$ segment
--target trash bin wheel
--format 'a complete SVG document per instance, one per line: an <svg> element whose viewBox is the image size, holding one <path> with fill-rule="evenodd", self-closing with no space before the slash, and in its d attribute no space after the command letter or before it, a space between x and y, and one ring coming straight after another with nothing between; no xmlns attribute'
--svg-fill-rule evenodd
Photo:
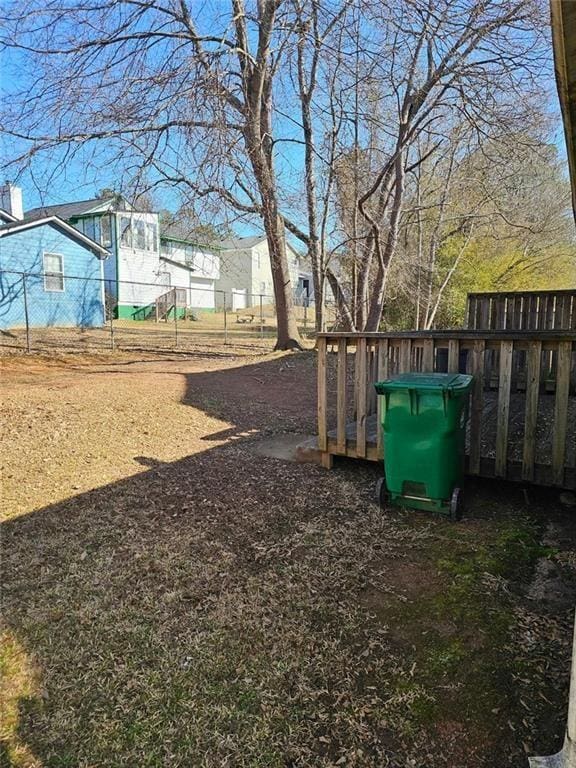
<svg viewBox="0 0 576 768"><path fill-rule="evenodd" d="M449 509L450 519L454 521L459 521L462 517L462 493L461 488L457 487L453 490L450 502Z"/></svg>
<svg viewBox="0 0 576 768"><path fill-rule="evenodd" d="M382 510L388 505L390 497L386 487L385 477L381 477L377 482L376 487L376 501Z"/></svg>

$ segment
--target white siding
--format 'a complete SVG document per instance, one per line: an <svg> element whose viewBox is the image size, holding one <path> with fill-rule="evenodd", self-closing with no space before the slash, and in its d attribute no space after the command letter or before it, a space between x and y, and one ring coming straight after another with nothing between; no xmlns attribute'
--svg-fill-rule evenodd
<svg viewBox="0 0 576 768"><path fill-rule="evenodd" d="M174 241L163 241L161 245L161 254L171 259L185 263L192 267L196 277L212 279L217 280L220 275L220 257L215 253L192 246L187 246Z"/></svg>
<svg viewBox="0 0 576 768"><path fill-rule="evenodd" d="M206 279L187 269L168 262L162 261L163 268L170 274L172 287L187 288L187 306L192 308L203 309L214 309L215 305L214 296L214 280L210 278Z"/></svg>
<svg viewBox="0 0 576 768"><path fill-rule="evenodd" d="M118 303L139 306L145 306L151 303L167 289L167 270L159 259L158 242L157 238L155 250L142 250L122 245L120 234L120 217L125 216L131 216L134 221L142 221L158 226L158 215L151 213L116 213L116 233L118 252L118 279L120 281ZM153 286L129 284L130 282L141 283L152 283Z"/></svg>
<svg viewBox="0 0 576 768"><path fill-rule="evenodd" d="M188 306L192 308L201 309L215 309L215 300L214 281L209 279L200 279L191 274L190 279L190 286L188 298Z"/></svg>

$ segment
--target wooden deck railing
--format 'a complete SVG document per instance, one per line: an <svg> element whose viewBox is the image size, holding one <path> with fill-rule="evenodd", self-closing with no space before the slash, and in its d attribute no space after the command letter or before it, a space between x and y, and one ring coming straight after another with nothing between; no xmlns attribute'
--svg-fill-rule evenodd
<svg viewBox="0 0 576 768"><path fill-rule="evenodd" d="M173 309L175 313L178 308L185 308L187 305L187 291L183 288L171 288L170 290L156 298L155 303L155 318L157 323L161 319L168 320L169 314Z"/></svg>
<svg viewBox="0 0 576 768"><path fill-rule="evenodd" d="M325 466L330 466L334 454L378 461L382 456L381 414L373 383L395 374L409 371L466 372L474 374L467 441L467 466L469 474L574 488L576 483L576 332L482 332L469 330L372 334L323 333L318 335L318 440Z"/></svg>

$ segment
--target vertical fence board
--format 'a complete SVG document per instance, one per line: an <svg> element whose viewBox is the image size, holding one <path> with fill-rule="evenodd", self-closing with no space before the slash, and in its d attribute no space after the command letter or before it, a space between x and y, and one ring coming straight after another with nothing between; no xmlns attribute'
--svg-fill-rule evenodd
<svg viewBox="0 0 576 768"><path fill-rule="evenodd" d="M572 346L572 342L559 342L558 347L557 360L556 383L552 453L552 466L553 484L561 486L564 482L564 470L567 428L568 403Z"/></svg>
<svg viewBox="0 0 576 768"><path fill-rule="evenodd" d="M554 295L548 295L546 302L545 325L545 329L554 329L556 325L556 314L558 307L558 303Z"/></svg>
<svg viewBox="0 0 576 768"><path fill-rule="evenodd" d="M412 343L410 339L402 339L400 343L399 366L398 373L403 373L411 371L412 361L411 356L412 347Z"/></svg>
<svg viewBox="0 0 576 768"><path fill-rule="evenodd" d="M522 302L523 300L521 296L515 296L513 299L513 309L512 316L510 324L509 329L516 330L521 328L522 312Z"/></svg>
<svg viewBox="0 0 576 768"><path fill-rule="evenodd" d="M538 407L539 386L542 343L538 341L533 341L528 349L527 358L526 387L525 424L523 445L522 480L530 481L534 480L534 472L536 441L536 431Z"/></svg>
<svg viewBox="0 0 576 768"><path fill-rule="evenodd" d="M339 452L346 453L346 417L347 413L346 394L347 372L347 340L345 337L338 340L337 377L337 447Z"/></svg>
<svg viewBox="0 0 576 768"><path fill-rule="evenodd" d="M495 328L496 320L496 303L494 299L488 298L483 304L485 305L484 316L481 324L479 329L488 329L492 330Z"/></svg>
<svg viewBox="0 0 576 768"><path fill-rule="evenodd" d="M496 330L501 330L505 328L505 317L506 303L505 297L501 296L495 300L495 324L492 328Z"/></svg>
<svg viewBox="0 0 576 768"><path fill-rule="evenodd" d="M317 361L318 379L317 383L318 389L317 395L318 433L318 442L320 451L326 451L328 443L327 428L327 339L321 336L317 341Z"/></svg>
<svg viewBox="0 0 576 768"><path fill-rule="evenodd" d="M366 457L366 405L367 383L367 342L366 338L360 338L357 343L356 352L357 384L357 412L356 417L357 421L356 452L359 457Z"/></svg>
<svg viewBox="0 0 576 768"><path fill-rule="evenodd" d="M560 305L557 309L556 328L563 329L576 329L576 317L574 317L572 310L573 303L576 310L576 299L571 295L564 295L559 299Z"/></svg>
<svg viewBox="0 0 576 768"><path fill-rule="evenodd" d="M480 470L483 397L484 363L485 343L482 339L474 342L471 358L471 372L474 377L472 389L470 417L470 444L469 465L471 474L479 474Z"/></svg>
<svg viewBox="0 0 576 768"><path fill-rule="evenodd" d="M499 385L498 396L496 446L495 463L495 476L505 478L507 465L508 429L510 410L510 399L513 347L513 341L501 341L500 346Z"/></svg>
<svg viewBox="0 0 576 768"><path fill-rule="evenodd" d="M376 411L377 400L375 388L373 386L377 379L377 344L375 342L369 344L368 348L369 362L369 379L367 384L368 388L368 414L373 415Z"/></svg>
<svg viewBox="0 0 576 768"><path fill-rule="evenodd" d="M434 372L434 339L425 339L423 342L422 367L422 372Z"/></svg>
<svg viewBox="0 0 576 768"><path fill-rule="evenodd" d="M469 329L474 329L476 326L475 319L476 321L476 314L477 298L474 296L469 294L467 298L467 314L466 327Z"/></svg>
<svg viewBox="0 0 576 768"><path fill-rule="evenodd" d="M381 381L387 379L389 375L388 370L388 339L380 339L378 342L378 380ZM382 418L383 396L379 396L377 400L377 422L376 426L377 436L377 453L379 457L383 455L383 451Z"/></svg>
<svg viewBox="0 0 576 768"><path fill-rule="evenodd" d="M538 330L544 330L546 327L546 322L548 307L548 295L540 295L538 298L538 324L537 326Z"/></svg>
<svg viewBox="0 0 576 768"><path fill-rule="evenodd" d="M448 372L453 373L459 373L459 359L460 345L458 339L449 339L448 354Z"/></svg>
<svg viewBox="0 0 576 768"><path fill-rule="evenodd" d="M538 328L539 316L539 295L534 295L530 297L529 301L528 320L528 328L531 330L535 330Z"/></svg>

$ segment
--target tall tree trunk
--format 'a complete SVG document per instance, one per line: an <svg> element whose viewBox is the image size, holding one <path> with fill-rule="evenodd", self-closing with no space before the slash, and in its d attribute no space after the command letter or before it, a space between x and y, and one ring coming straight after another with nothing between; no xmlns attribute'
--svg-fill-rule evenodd
<svg viewBox="0 0 576 768"><path fill-rule="evenodd" d="M342 322L342 330L352 332L356 330L353 315L350 310L340 284L336 276L329 269L326 276L333 293L335 300L338 315Z"/></svg>
<svg viewBox="0 0 576 768"><path fill-rule="evenodd" d="M277 205L271 204L269 212L265 209L269 206L264 206L263 217L270 255L276 308L277 324L277 338L275 350L302 349L301 341L294 309L293 294L286 253L285 227L283 218L277 213Z"/></svg>
<svg viewBox="0 0 576 768"><path fill-rule="evenodd" d="M395 174L395 186L393 203L391 211L388 233L384 250L379 259L377 277L369 312L364 330L369 331L378 331L382 317L383 312L387 279L391 261L397 249L399 227L402 209L405 176L403 152L399 152L394 162Z"/></svg>
<svg viewBox="0 0 576 768"><path fill-rule="evenodd" d="M323 329L324 293L324 248L320 247L318 226L317 207L316 173L314 157L315 140L311 110L311 99L316 85L316 68L318 57L318 46L313 52L311 70L307 79L305 63L306 28L303 24L299 37L297 51L298 77L301 113L305 153L305 178L306 200L309 238L308 243L308 255L312 269L315 300L315 330L320 333ZM317 10L314 3L312 9L313 29L317 40Z"/></svg>
<svg viewBox="0 0 576 768"><path fill-rule="evenodd" d="M260 23L259 54L257 64L249 75L245 77L246 96L244 140L257 185L261 201L261 214L267 238L274 291L277 323L277 338L275 350L302 349L294 308L293 292L287 258L284 218L280 215L278 197L278 181L275 173L272 136L272 83L269 65L269 43L276 8L273 2L259 6L261 16ZM243 3L237 6L243 11Z"/></svg>
<svg viewBox="0 0 576 768"><path fill-rule="evenodd" d="M279 212L277 192L272 161L271 148L266 145L250 143L249 152L262 203L262 218L267 238L273 283L277 323L277 339L275 350L301 349L301 342L294 309L293 293L287 256L284 219ZM248 142L253 142L254 134L248 134Z"/></svg>

